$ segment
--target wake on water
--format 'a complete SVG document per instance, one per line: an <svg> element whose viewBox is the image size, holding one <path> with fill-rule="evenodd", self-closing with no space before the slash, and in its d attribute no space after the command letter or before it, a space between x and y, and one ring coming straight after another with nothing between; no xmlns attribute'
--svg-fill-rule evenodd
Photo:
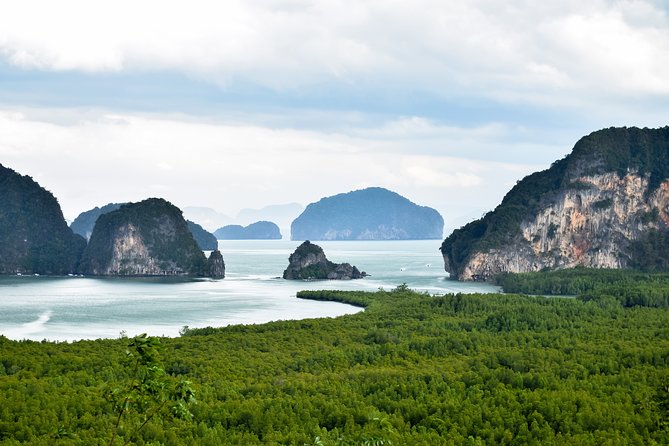
<svg viewBox="0 0 669 446"><path fill-rule="evenodd" d="M52 312L51 310L46 310L39 315L37 319L26 323L14 329L10 329L5 332L6 336L12 339L20 339L26 336L43 330L45 326L51 318Z"/></svg>

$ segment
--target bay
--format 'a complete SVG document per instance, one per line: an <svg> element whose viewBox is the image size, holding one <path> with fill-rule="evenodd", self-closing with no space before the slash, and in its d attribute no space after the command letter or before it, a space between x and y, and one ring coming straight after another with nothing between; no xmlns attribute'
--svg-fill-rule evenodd
<svg viewBox="0 0 669 446"><path fill-rule="evenodd" d="M323 317L332 317L359 312L360 308L338 303L296 299L296 291L308 289L376 290L381 288L389 290L405 282L411 289L432 294L498 292L498 288L488 284L451 281L444 271L438 241L363 241L317 242L324 250L329 260L339 263L348 262L371 275L363 279L350 281L287 281L280 278L288 263L288 257L300 243L295 241L246 241L218 241L226 263L226 278L222 280L197 279L4 276L0 278L0 334L12 339L64 341L118 337L122 333L131 336L142 333L158 336L177 336L182 326L197 327L264 323L269 321Z"/></svg>

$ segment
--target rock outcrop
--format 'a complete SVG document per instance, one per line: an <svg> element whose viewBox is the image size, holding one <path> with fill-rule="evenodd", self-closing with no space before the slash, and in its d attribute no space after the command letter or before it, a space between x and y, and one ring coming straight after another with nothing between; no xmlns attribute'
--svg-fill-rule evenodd
<svg viewBox="0 0 669 446"><path fill-rule="evenodd" d="M352 266L348 263L336 264L327 259L321 247L312 243L307 240L299 246L289 258L289 265L283 274L283 279L294 280L315 280L319 279L342 280L359 279L368 275L364 272L360 272L357 267Z"/></svg>
<svg viewBox="0 0 669 446"><path fill-rule="evenodd" d="M666 233L669 223L669 126L661 129L616 128L599 131L581 139L569 156L553 164L550 169L530 175L517 184L493 212L453 232L441 246L446 269L452 277L464 280L487 280L502 272L523 272L582 266L596 268L625 268L638 266L645 256L643 246L645 238L657 232Z"/></svg>
<svg viewBox="0 0 669 446"><path fill-rule="evenodd" d="M215 250L209 262L193 238L179 209L163 199L152 198L138 203L125 204L115 211L101 215L98 219L82 259L80 271L85 274L100 275L142 276L146 275L191 276L210 276L213 269L218 277L224 276L224 264Z"/></svg>
<svg viewBox="0 0 669 446"><path fill-rule="evenodd" d="M30 177L21 175L13 170L0 165L0 274L46 274L59 275L75 273L82 253L86 244L85 240L68 227L56 198Z"/></svg>
<svg viewBox="0 0 669 446"><path fill-rule="evenodd" d="M324 198L315 203L309 204L303 213L291 224L291 240L398 240L441 239L443 235L443 219L437 211L431 208L417 205L396 193L382 188L374 187Z"/></svg>
<svg viewBox="0 0 669 446"><path fill-rule="evenodd" d="M205 274L208 277L219 279L225 277L225 265L224 260L220 251L214 249L207 260L207 266Z"/></svg>
<svg viewBox="0 0 669 446"><path fill-rule="evenodd" d="M247 226L235 225L228 225L218 229L214 232L215 238L222 240L279 240L282 238L279 227L275 223L267 221L258 221Z"/></svg>

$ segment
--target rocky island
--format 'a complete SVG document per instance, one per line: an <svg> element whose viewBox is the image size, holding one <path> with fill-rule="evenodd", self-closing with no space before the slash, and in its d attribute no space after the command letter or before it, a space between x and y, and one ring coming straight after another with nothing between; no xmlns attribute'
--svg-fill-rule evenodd
<svg viewBox="0 0 669 446"><path fill-rule="evenodd" d="M453 232L441 245L446 271L454 278L462 280L487 280L502 272L525 272L581 266L595 268L635 268L648 270L669 269L669 126L660 129L610 128L595 132L579 140L569 155L553 164L549 169L529 175L513 187L495 210Z"/></svg>
<svg viewBox="0 0 669 446"><path fill-rule="evenodd" d="M214 232L215 238L222 240L279 240L282 238L279 227L275 223L267 221L258 221L247 226L235 225L228 225L218 229Z"/></svg>
<svg viewBox="0 0 669 446"><path fill-rule="evenodd" d="M91 236L96 223L100 216L117 210L125 203L110 203L101 207L97 207L79 214L71 224L70 227L74 232L84 237L88 240ZM200 249L209 251L218 249L218 243L216 237L207 231L198 224L186 219L189 230L200 248Z"/></svg>
<svg viewBox="0 0 669 446"><path fill-rule="evenodd" d="M68 227L59 204L53 195L28 176L24 176L0 164L0 246L2 250L0 257L0 274L45 274L62 275L76 272L81 254L87 242Z"/></svg>
<svg viewBox="0 0 669 446"><path fill-rule="evenodd" d="M324 198L317 202L309 204L302 214L291 224L291 240L406 240L439 239L443 237L443 218L435 209L417 205L398 194L383 188L373 187Z"/></svg>
<svg viewBox="0 0 669 446"><path fill-rule="evenodd" d="M122 205L119 209L99 216L82 259L80 269L84 274L133 276L148 275L224 277L225 267L222 256L219 251L214 251L208 260L195 241L180 210L164 199L152 198L141 202Z"/></svg>
<svg viewBox="0 0 669 446"><path fill-rule="evenodd" d="M316 280L320 279L341 280L359 279L367 276L366 272L360 272L357 267L352 266L348 263L337 264L332 262L327 259L321 247L307 240L301 244L289 258L289 265L283 274L283 279L294 280Z"/></svg>

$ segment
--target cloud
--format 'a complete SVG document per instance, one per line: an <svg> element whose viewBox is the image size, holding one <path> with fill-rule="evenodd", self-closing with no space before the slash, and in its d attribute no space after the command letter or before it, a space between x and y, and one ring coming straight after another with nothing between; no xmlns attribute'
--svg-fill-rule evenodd
<svg viewBox="0 0 669 446"><path fill-rule="evenodd" d="M442 96L483 96L500 100L583 102L574 92L593 92L602 96L664 94L669 94L669 17L657 3L642 0L548 1L530 5L522 0L499 2L491 0L457 1L423 0L404 2L365 0L352 2L324 1L234 1L195 0L191 2L130 1L98 2L79 1L49 2L27 0L10 4L0 18L0 51L13 65L44 70L80 70L88 72L154 71L174 70L226 88L246 83L276 90L318 90L329 84L350 90L379 88L389 92L423 90Z"/></svg>
<svg viewBox="0 0 669 446"><path fill-rule="evenodd" d="M81 114L79 121L63 123L45 121L43 109L33 117L30 108L22 112L0 112L0 157L5 165L34 178L58 197L68 216L73 217L82 211L111 202L136 201L158 195L180 206L207 206L232 214L243 208L295 201L305 204L327 196L363 187L380 186L395 190L418 203L444 210L460 203L465 209L472 206L471 198L476 197L476 209L494 204L479 196L499 181L514 181L536 167L522 163L486 161L467 158L466 154L412 154L411 150L423 137L421 132L403 139L404 150L398 150L397 141L387 140L382 130L336 133L265 127L253 124L201 122L194 119L128 114ZM501 190L489 195L491 200L500 199ZM424 132L439 132L431 124Z"/></svg>

